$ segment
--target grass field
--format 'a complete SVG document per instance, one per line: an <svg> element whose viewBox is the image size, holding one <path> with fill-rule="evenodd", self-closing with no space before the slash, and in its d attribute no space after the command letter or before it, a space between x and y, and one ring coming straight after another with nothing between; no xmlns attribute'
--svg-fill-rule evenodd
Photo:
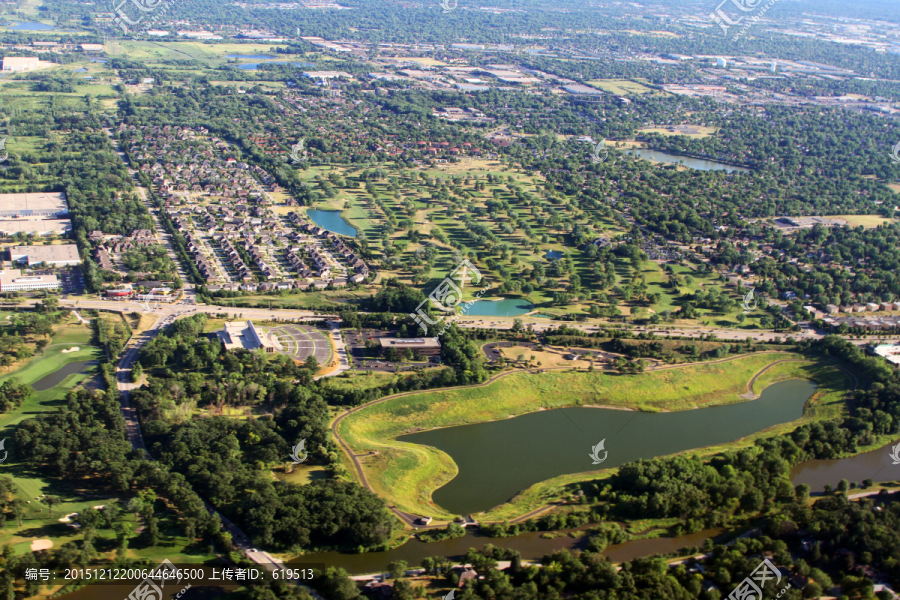
<svg viewBox="0 0 900 600"><path fill-rule="evenodd" d="M621 79L602 79L587 81L589 85L610 93L621 96L638 95L655 92L652 89L634 81Z"/></svg>
<svg viewBox="0 0 900 600"><path fill-rule="evenodd" d="M115 57L126 56L132 60L142 61L163 60L183 60L189 58L211 67L217 67L227 63L231 60L226 57L231 54L254 55L275 55L274 49L286 47L278 44L238 43L218 43L212 44L195 41L175 42L166 42L122 40L108 43L107 50L109 55ZM300 59L291 55L277 55L278 60Z"/></svg>
<svg viewBox="0 0 900 600"><path fill-rule="evenodd" d="M434 448L395 441L399 436L417 431L497 420L541 410L577 405L597 405L655 411L664 410L684 410L742 401L749 381L762 369L780 360L803 358L790 352L750 355L719 364L706 363L650 372L634 376L624 376L587 372L560 371L538 374L515 373L483 387L448 389L393 398L355 413L340 422L340 434L357 455L377 450L378 454L362 459L367 477L377 493L401 509L418 514L429 514L439 518L451 518L429 503L432 492L457 474L456 465L448 455ZM773 365L757 382L756 391L776 381L798 377L816 381L820 386L809 403L805 420L832 416L843 410L842 393L848 387L846 378L835 369L805 360ZM515 507L499 507L484 517L487 521L502 513L504 518L532 510L538 498L544 503L548 489L556 489L562 482L595 477L582 474L562 477L534 486L538 490L527 490L514 501Z"/></svg>
<svg viewBox="0 0 900 600"><path fill-rule="evenodd" d="M642 128L637 131L640 133L655 133L666 136L682 135L682 136L699 139L712 136L716 131L716 127L711 127L696 125L683 125L672 128ZM696 133L689 133L685 131L688 129L696 131Z"/></svg>
<svg viewBox="0 0 900 600"><path fill-rule="evenodd" d="M843 219L850 225L854 227L861 226L868 228L873 228L885 224L895 222L896 220L883 217L876 215L831 215L824 218Z"/></svg>

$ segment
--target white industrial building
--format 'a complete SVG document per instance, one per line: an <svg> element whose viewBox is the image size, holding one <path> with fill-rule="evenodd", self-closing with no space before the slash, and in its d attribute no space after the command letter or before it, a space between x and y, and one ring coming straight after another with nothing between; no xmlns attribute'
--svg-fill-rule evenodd
<svg viewBox="0 0 900 600"><path fill-rule="evenodd" d="M37 217L56 218L68 216L68 206L65 194L61 192L40 192L38 193L22 193L0 194L0 218Z"/></svg>
<svg viewBox="0 0 900 600"><path fill-rule="evenodd" d="M71 221L67 219L26 219L4 220L0 219L0 233L7 236L12 236L19 233L26 234L34 234L40 236L47 236L55 234L60 235L65 235L72 231Z"/></svg>
<svg viewBox="0 0 900 600"><path fill-rule="evenodd" d="M38 57L3 57L2 71L9 72L23 72L38 69L40 61Z"/></svg>
<svg viewBox="0 0 900 600"><path fill-rule="evenodd" d="M36 275L22 276L20 270L9 270L5 271L0 271L0 292L9 292L30 291L54 289L58 289L60 285L56 275Z"/></svg>

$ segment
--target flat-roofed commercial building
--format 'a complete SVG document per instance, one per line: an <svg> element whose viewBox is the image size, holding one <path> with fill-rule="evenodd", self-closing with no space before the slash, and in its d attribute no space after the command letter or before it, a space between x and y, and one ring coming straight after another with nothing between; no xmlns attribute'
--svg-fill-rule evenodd
<svg viewBox="0 0 900 600"><path fill-rule="evenodd" d="M24 246L14 246L9 248L10 260L15 262L26 263L30 267L44 263L55 266L71 266L80 264L81 260L75 244L62 245Z"/></svg>
<svg viewBox="0 0 900 600"><path fill-rule="evenodd" d="M20 270L9 270L7 271L0 271L0 292L34 291L39 290L58 289L60 284L56 275L44 275L22 276Z"/></svg>
<svg viewBox="0 0 900 600"><path fill-rule="evenodd" d="M400 352L409 349L415 352L422 356L431 356L439 354L441 346L438 338L380 338L379 341L382 351L393 348Z"/></svg>
<svg viewBox="0 0 900 600"><path fill-rule="evenodd" d="M2 71L13 72L23 72L33 70L39 67L39 57L3 57Z"/></svg>
<svg viewBox="0 0 900 600"><path fill-rule="evenodd" d="M244 349L252 351L260 348L264 349L266 353L273 353L275 349L271 343L265 341L259 334L251 320L225 323L223 329L215 332L227 350L237 349Z"/></svg>
<svg viewBox="0 0 900 600"><path fill-rule="evenodd" d="M24 193L0 194L0 219L15 217L36 217L57 218L67 216L69 212L65 194L60 192L41 192L39 193Z"/></svg>
<svg viewBox="0 0 900 600"><path fill-rule="evenodd" d="M19 233L26 234L34 234L40 236L48 236L53 234L64 235L68 234L72 229L71 221L68 219L24 219L4 220L0 219L0 233L9 236L15 235Z"/></svg>

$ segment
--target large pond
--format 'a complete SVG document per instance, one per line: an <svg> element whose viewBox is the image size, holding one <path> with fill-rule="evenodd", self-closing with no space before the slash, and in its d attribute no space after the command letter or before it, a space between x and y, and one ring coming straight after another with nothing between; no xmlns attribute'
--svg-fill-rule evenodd
<svg viewBox="0 0 900 600"><path fill-rule="evenodd" d="M411 567L417 567L425 557L435 557L460 558L471 548L480 549L489 544L518 551L524 560L538 560L550 553L564 549L571 550L583 549L587 543L587 538L579 533L578 537L563 536L553 539L541 538L542 532L529 532L510 538L489 538L469 529L464 537L427 544L414 538L398 548L383 552L372 552L360 554L347 554L336 552L317 553L305 555L292 562L303 563L319 563L342 568L353 574L375 573L384 570L391 561L404 560ZM642 556L671 553L689 547L701 547L706 539L718 535L721 530L708 530L674 538L660 538L631 541L607 547L603 553L614 562L630 561Z"/></svg>
<svg viewBox="0 0 900 600"><path fill-rule="evenodd" d="M484 511L508 501L519 492L536 483L566 474L613 468L625 463L733 441L775 425L799 419L803 413L803 406L815 390L815 384L804 380L789 380L774 384L765 389L757 400L679 412L651 413L598 408L576 407L537 412L506 420L447 428L401 436L399 441L432 446L449 454L460 469L457 476L433 494L434 502L451 513L462 515ZM606 460L596 466L590 457L591 448L605 439Z"/></svg>
<svg viewBox="0 0 900 600"><path fill-rule="evenodd" d="M686 157L649 149L636 148L628 151L628 154L632 154L645 159L657 162L676 164L682 164L687 167L694 169L707 171L712 170L723 170L730 173L735 172L749 172L747 168L738 167L715 161Z"/></svg>
<svg viewBox="0 0 900 600"><path fill-rule="evenodd" d="M852 483L860 483L866 479L872 479L876 482L900 480L900 465L895 465L890 455L895 442L879 449L842 459L826 460L810 460L796 466L791 473L791 478L794 485L807 484L811 487L812 493L824 492L824 485L830 485L835 490L840 480L845 479Z"/></svg>
<svg viewBox="0 0 900 600"><path fill-rule="evenodd" d="M86 372L89 368L98 364L96 360L69 362L59 369L49 374L32 384L35 391L44 391L52 388L60 384L70 375Z"/></svg>
<svg viewBox="0 0 900 600"><path fill-rule="evenodd" d="M515 316L525 314L535 309L534 305L523 299L518 299L509 298L500 300L477 300L464 312L468 316Z"/></svg>
<svg viewBox="0 0 900 600"><path fill-rule="evenodd" d="M306 211L309 217L315 224L324 229L331 232L349 237L356 237L358 231L353 227L340 215L340 211L332 210L326 210L310 209Z"/></svg>
<svg viewBox="0 0 900 600"><path fill-rule="evenodd" d="M274 55L262 54L232 54L227 56L227 58L234 59L262 60L270 59L274 59L276 57Z"/></svg>
<svg viewBox="0 0 900 600"><path fill-rule="evenodd" d="M315 66L314 64L310 63L279 61L271 61L248 63L244 63L237 65L237 68L244 70L257 70L261 64L278 64L282 65L289 64L293 66L302 68Z"/></svg>
<svg viewBox="0 0 900 600"><path fill-rule="evenodd" d="M56 28L52 25L35 22L19 22L7 28L7 31L27 30L28 31L40 31L55 30Z"/></svg>

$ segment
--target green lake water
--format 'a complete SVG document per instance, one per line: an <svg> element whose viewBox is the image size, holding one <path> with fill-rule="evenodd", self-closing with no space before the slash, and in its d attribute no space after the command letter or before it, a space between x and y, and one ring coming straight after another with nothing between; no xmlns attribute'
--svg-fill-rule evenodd
<svg viewBox="0 0 900 600"><path fill-rule="evenodd" d="M816 385L806 380L789 380L768 386L756 400L679 412L647 413L610 409L576 407L537 412L502 421L453 427L401 436L400 441L432 446L450 454L460 470L457 476L433 494L433 501L451 513L463 515L487 510L508 501L519 492L536 483L561 475L616 467L628 462L734 441L772 426L798 419L802 416L804 404L813 394ZM594 465L590 450L605 439L606 460Z"/></svg>

